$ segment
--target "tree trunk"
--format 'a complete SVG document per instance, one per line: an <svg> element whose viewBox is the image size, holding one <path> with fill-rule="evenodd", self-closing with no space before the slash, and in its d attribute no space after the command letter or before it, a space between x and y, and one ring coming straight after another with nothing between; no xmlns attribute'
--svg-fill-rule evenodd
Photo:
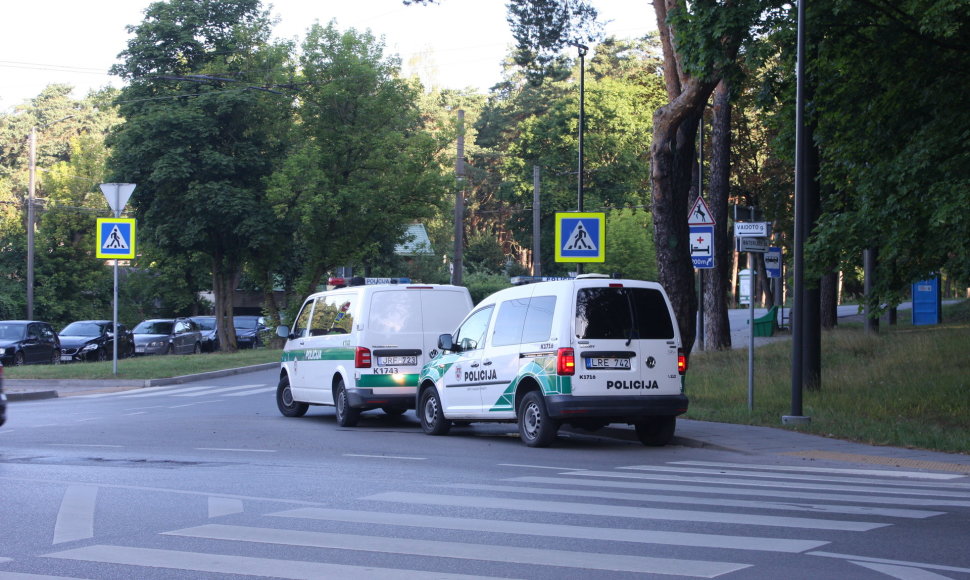
<svg viewBox="0 0 970 580"><path fill-rule="evenodd" d="M233 297L238 279L238 268L227 266L221 256L213 256L213 289L215 301L215 313L217 332L217 336L220 347L224 352L236 352L238 348L233 320Z"/></svg>
<svg viewBox="0 0 970 580"><path fill-rule="evenodd" d="M713 243L715 248L714 267L707 279L704 302L705 316L705 347L711 350L726 350L731 348L731 334L728 313L729 288L732 280L732 254L728 232L729 182L731 134L731 109L729 88L723 80L714 92L710 178L708 201L712 219L715 223Z"/></svg>
<svg viewBox="0 0 970 580"><path fill-rule="evenodd" d="M836 271L832 271L822 277L821 281L820 296L821 302L820 307L821 323L821 327L826 330L833 330L837 325L838 283L839 273Z"/></svg>

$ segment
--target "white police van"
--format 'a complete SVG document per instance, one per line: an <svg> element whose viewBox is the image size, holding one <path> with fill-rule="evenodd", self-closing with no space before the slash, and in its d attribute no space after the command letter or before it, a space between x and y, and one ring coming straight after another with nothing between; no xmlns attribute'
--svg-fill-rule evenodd
<svg viewBox="0 0 970 580"><path fill-rule="evenodd" d="M550 446L563 423L593 431L611 423L633 424L639 439L645 445L658 446L667 444L673 436L677 416L685 412L689 404L682 385L687 362L676 322L668 297L659 283L610 278L600 275L582 275L572 280L543 282L501 290L485 299L465 318L454 334L441 335L438 347L447 352L428 362L422 370L415 409L426 434L445 435L453 424L483 421L517 422L521 439L530 447Z"/></svg>
<svg viewBox="0 0 970 580"><path fill-rule="evenodd" d="M419 371L424 363L436 354L435 343L440 333L452 330L473 305L467 288L457 286L412 284L406 279L376 279L377 282L400 282L348 286L314 294L305 300L292 328L281 326L276 332L287 339L282 356L280 376L276 397L279 411L287 417L299 417L306 413L310 405L334 405L339 426L355 426L362 411L379 408L390 414L400 414L413 407ZM342 286L343 278L330 281ZM356 284L364 279L353 279Z"/></svg>

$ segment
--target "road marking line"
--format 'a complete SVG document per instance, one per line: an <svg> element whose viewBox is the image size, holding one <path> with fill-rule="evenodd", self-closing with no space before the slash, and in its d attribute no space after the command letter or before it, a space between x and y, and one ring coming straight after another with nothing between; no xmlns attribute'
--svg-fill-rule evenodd
<svg viewBox="0 0 970 580"><path fill-rule="evenodd" d="M498 464L499 466L512 467L517 467L539 469L547 469L561 471L586 471L586 468L570 468L566 467L544 466L540 465L518 464Z"/></svg>
<svg viewBox="0 0 970 580"><path fill-rule="evenodd" d="M215 496L207 497L208 511L208 517L213 518L242 513L244 510L242 501L238 499Z"/></svg>
<svg viewBox="0 0 970 580"><path fill-rule="evenodd" d="M970 568L949 566L945 565L887 559L846 554L842 554L823 551L806 552L809 555L840 559L856 562L865 562L903 566L910 567L961 573L966 574L970 573Z"/></svg>
<svg viewBox="0 0 970 580"><path fill-rule="evenodd" d="M241 452L264 453L275 453L277 450L267 449L252 449L230 448L195 448L195 450L208 451L218 451Z"/></svg>
<svg viewBox="0 0 970 580"><path fill-rule="evenodd" d="M380 455L358 454L343 454L344 457L359 457L366 458L389 459L410 460L421 461L426 460L426 457L418 457L398 456Z"/></svg>
<svg viewBox="0 0 970 580"><path fill-rule="evenodd" d="M917 568L864 562L852 561L851 563L892 577L898 580L951 580L949 577L938 574Z"/></svg>
<svg viewBox="0 0 970 580"><path fill-rule="evenodd" d="M204 390L188 393L182 393L176 394L173 396L182 397L197 397L225 393L258 387L262 387L265 385L245 385L241 386L219 387L208 387Z"/></svg>
<svg viewBox="0 0 970 580"><path fill-rule="evenodd" d="M210 524L164 533L168 535L220 540L256 542L260 543L423 556L429 557L579 568L579 569L661 574L710 578L750 567L749 564L650 557L503 546L488 550L491 546L483 544L437 541L433 540L354 535L348 534Z"/></svg>
<svg viewBox="0 0 970 580"><path fill-rule="evenodd" d="M75 447L96 448L123 448L123 445L107 444L84 444L62 443L49 443L46 445L53 446Z"/></svg>
<svg viewBox="0 0 970 580"><path fill-rule="evenodd" d="M756 509L826 513L920 519L943 515L947 512L893 508L879 508L860 506L849 506L825 504L815 504L788 502L774 502L750 500L737 500L721 498L700 498L695 496L656 495L652 496L641 493L606 492L592 492L588 490L574 490L551 487L540 489L529 487L522 487L480 484L442 484L437 487L529 494L556 495L586 498L613 499L664 503L752 508Z"/></svg>
<svg viewBox="0 0 970 580"><path fill-rule="evenodd" d="M826 468L821 467L791 466L748 465L744 464L697 461L676 461L669 464L715 467L726 467L746 469L761 469L783 471L808 472L815 473L833 473L853 475L874 475L882 477L912 478L921 479L957 479L963 476L946 473L931 473L911 471L903 471L868 469Z"/></svg>
<svg viewBox="0 0 970 580"><path fill-rule="evenodd" d="M346 565L216 554L108 545L94 545L87 547L46 554L47 557L73 560L214 573L283 578L298 580L318 580L322 578L352 578L364 580L426 580L430 577L457 580L483 578L476 576Z"/></svg>
<svg viewBox="0 0 970 580"><path fill-rule="evenodd" d="M402 492L387 492L366 496L365 500L461 507L470 507L564 514L618 517L686 522L722 523L736 525L755 525L822 530L857 531L868 531L887 526L891 524L856 521L811 518L768 516L729 512L712 512L598 504L515 499L440 495Z"/></svg>
<svg viewBox="0 0 970 580"><path fill-rule="evenodd" d="M372 512L318 508L299 508L270 514L270 516L381 525L387 525L535 536L550 538L554 537L603 541L613 541L680 546L794 553L800 553L828 544L828 541L804 539L794 540L749 536L740 536L633 529L609 528L528 522L464 518L383 512Z"/></svg>
<svg viewBox="0 0 970 580"><path fill-rule="evenodd" d="M66 490L56 519L53 536L53 544L91 538L94 534L94 513L98 490L97 486L71 485Z"/></svg>
<svg viewBox="0 0 970 580"><path fill-rule="evenodd" d="M223 396L230 397L238 397L251 395L255 394L259 394L276 391L276 389L271 387L263 387L234 393L228 393Z"/></svg>
<svg viewBox="0 0 970 580"><path fill-rule="evenodd" d="M939 471L951 471L970 475L970 465L945 462L903 458L899 458L837 452L819 451L784 452L784 455L822 459L826 459L901 467L928 469Z"/></svg>

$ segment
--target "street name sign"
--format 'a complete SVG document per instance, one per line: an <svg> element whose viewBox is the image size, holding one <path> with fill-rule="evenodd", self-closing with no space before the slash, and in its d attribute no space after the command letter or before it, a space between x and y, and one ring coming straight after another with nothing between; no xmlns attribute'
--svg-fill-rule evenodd
<svg viewBox="0 0 970 580"><path fill-rule="evenodd" d="M556 247L555 262L605 262L605 213L556 212Z"/></svg>
<svg viewBox="0 0 970 580"><path fill-rule="evenodd" d="M735 237L737 252L743 252L764 253L768 251L769 247L769 242L767 238L759 237Z"/></svg>
<svg viewBox="0 0 970 580"><path fill-rule="evenodd" d="M768 238L770 226L769 222L736 222L734 226L734 231L735 237L761 237Z"/></svg>
<svg viewBox="0 0 970 580"><path fill-rule="evenodd" d="M136 226L135 219L129 218L97 218L96 253L97 258L118 259L135 259L135 234Z"/></svg>

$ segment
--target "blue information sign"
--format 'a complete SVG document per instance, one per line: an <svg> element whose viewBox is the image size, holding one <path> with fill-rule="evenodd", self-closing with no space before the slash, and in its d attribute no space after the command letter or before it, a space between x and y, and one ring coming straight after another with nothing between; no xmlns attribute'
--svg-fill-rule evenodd
<svg viewBox="0 0 970 580"><path fill-rule="evenodd" d="M556 262L605 262L605 229L604 225L605 213L557 213L556 246Z"/></svg>
<svg viewBox="0 0 970 580"><path fill-rule="evenodd" d="M689 244L693 267L699 269L709 269L714 267L714 243L713 239L714 225L690 225L690 242Z"/></svg>

